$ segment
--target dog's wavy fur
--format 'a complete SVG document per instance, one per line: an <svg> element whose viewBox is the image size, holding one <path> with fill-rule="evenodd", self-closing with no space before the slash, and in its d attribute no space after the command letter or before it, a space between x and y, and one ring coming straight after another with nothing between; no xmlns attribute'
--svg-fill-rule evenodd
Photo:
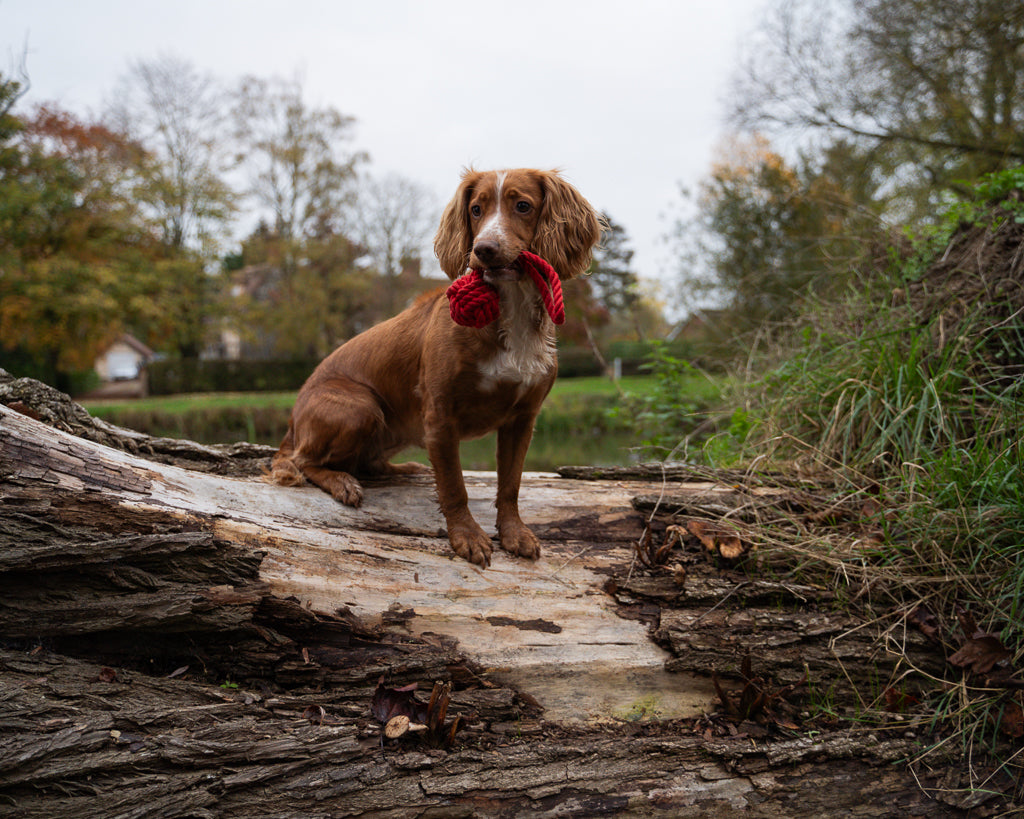
<svg viewBox="0 0 1024 819"><path fill-rule="evenodd" d="M469 512L459 456L459 441L497 430L497 524L500 547L513 554L536 559L540 543L519 517L518 498L522 469L537 414L556 377L554 327L531 280L514 263L524 249L545 258L565 281L586 271L602 228L596 211L573 187L555 171L520 169L484 172L467 170L442 216L434 245L442 270L453 280L471 268L484 270L484 278L497 289L500 301L500 320L479 330L454 324L443 287L419 297L407 310L344 343L318 366L299 392L284 440L273 459L268 480L290 486L308 479L343 503L358 507L364 494L357 477L405 474L427 470L419 464L390 464L390 458L409 445L425 445L434 473L439 503L454 551L480 566L490 565L491 541Z"/></svg>

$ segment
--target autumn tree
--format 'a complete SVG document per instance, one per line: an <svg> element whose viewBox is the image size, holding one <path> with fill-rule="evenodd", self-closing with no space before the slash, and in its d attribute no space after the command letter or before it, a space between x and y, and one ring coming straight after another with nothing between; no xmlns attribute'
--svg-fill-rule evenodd
<svg viewBox="0 0 1024 819"><path fill-rule="evenodd" d="M263 232L248 248L250 263L270 265L269 276L275 280L267 292L274 304L273 315L250 301L254 316L265 315L265 322L248 328L280 355L316 357L326 355L347 336L346 315L352 313L364 287L364 277L354 266L359 253L353 242L347 216L355 195L357 168L366 155L349 149L354 120L333 108L311 108L304 99L302 85L296 80L247 78L241 84L234 99L234 133L245 159L243 167L249 182L248 192L265 218Z"/></svg>
<svg viewBox="0 0 1024 819"><path fill-rule="evenodd" d="M883 170L904 193L896 213L905 216L921 215L943 190L958 190L984 173L1024 162L1024 5L1015 0L847 0L784 0L776 2L762 30L748 44L749 56L737 78L732 117L739 129L783 132L790 137L817 136L817 144L828 144L840 139L874 152L874 168Z"/></svg>
<svg viewBox="0 0 1024 819"><path fill-rule="evenodd" d="M351 336L372 325L379 318L374 273L355 264L361 250L343 236L325 237L305 245L305 253L300 264L286 265L285 260L293 246L284 242L268 224L262 222L242 243L242 248L231 274L235 291L230 314L251 358L321 358Z"/></svg>
<svg viewBox="0 0 1024 819"><path fill-rule="evenodd" d="M877 228L877 214L867 205L856 201L858 194L872 202L875 191L852 192L844 186L846 172L850 167L850 154L838 151L815 162L808 160L795 169L760 136L747 141L734 140L723 146L722 157L689 200L696 209L695 215L677 220L673 234L681 258L683 284L696 301L728 307L728 332L738 338L766 321L779 322L792 316L802 297L812 290L820 292L839 283L838 269L859 250L858 232Z"/></svg>
<svg viewBox="0 0 1024 819"><path fill-rule="evenodd" d="M355 120L332 108L312 108L304 101L302 84L296 80L268 79L246 77L236 93L234 112L235 133L245 157L244 168L249 180L249 194L271 215L273 231L288 242L343 232L344 213L354 197L357 166L366 159L364 153L348 150Z"/></svg>
<svg viewBox="0 0 1024 819"><path fill-rule="evenodd" d="M140 275L151 267L160 246L134 195L139 180L135 173L142 147L102 124L86 122L54 108L41 107L28 119L13 116L8 103L17 95L17 85L0 79L0 180L0 346L27 371L68 389L74 373L91 369L99 349L132 324L133 305L138 305Z"/></svg>
<svg viewBox="0 0 1024 819"><path fill-rule="evenodd" d="M645 334L643 321L644 309L642 294L638 277L632 266L634 252L630 246L630 240L624 227L605 213L603 219L606 225L600 245L594 250L594 260L588 274L594 298L602 304L611 317L628 317L638 340L644 340Z"/></svg>
<svg viewBox="0 0 1024 819"><path fill-rule="evenodd" d="M409 294L402 286L400 277L406 267L412 264L418 270L422 260L423 250L437 224L438 212L430 190L396 173L379 177L366 176L361 180L352 212L356 239L372 258L374 266L384 280L385 302L383 306L387 317L396 314Z"/></svg>
<svg viewBox="0 0 1024 819"><path fill-rule="evenodd" d="M153 59L133 62L119 82L105 118L135 141L147 147L147 161L137 169L147 183L140 193L146 203L153 208L155 220L160 224L162 241L175 250L189 249L208 255L212 254L227 228L235 206L236 195L226 180L232 163L227 116L227 97L217 81L185 60L167 54Z"/></svg>

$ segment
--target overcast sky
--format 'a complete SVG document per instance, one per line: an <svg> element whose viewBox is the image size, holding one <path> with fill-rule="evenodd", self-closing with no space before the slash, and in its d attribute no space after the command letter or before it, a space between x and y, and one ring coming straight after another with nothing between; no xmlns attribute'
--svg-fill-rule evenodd
<svg viewBox="0 0 1024 819"><path fill-rule="evenodd" d="M370 153L373 173L397 172L435 191L440 205L453 194L462 167L559 167L593 204L623 225L633 241L636 270L645 277L668 281L670 262L659 240L669 227L665 214L678 199L678 184L694 185L708 170L714 148L724 133L724 102L742 41L756 27L766 0L475 0L290 0L281 3L262 0L0 0L0 65L8 72L26 50L31 92L22 103L52 101L81 114L99 111L131 61L170 53L227 81L244 75L302 77L309 104L333 107L356 118L356 144Z"/></svg>

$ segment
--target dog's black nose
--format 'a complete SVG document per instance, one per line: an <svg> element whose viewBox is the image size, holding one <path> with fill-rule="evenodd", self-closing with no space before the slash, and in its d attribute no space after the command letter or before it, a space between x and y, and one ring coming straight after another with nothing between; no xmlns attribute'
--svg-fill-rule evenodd
<svg viewBox="0 0 1024 819"><path fill-rule="evenodd" d="M500 248L497 242L490 240L480 240L473 245L473 253L480 262L487 266L493 265L499 259Z"/></svg>

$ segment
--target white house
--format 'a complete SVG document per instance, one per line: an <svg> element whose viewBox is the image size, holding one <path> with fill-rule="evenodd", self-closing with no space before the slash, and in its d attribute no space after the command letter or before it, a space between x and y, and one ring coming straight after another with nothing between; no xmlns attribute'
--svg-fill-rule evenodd
<svg viewBox="0 0 1024 819"><path fill-rule="evenodd" d="M154 356L154 351L130 334L123 334L97 357L94 367L102 382L107 382L133 380L139 378L143 368Z"/></svg>

